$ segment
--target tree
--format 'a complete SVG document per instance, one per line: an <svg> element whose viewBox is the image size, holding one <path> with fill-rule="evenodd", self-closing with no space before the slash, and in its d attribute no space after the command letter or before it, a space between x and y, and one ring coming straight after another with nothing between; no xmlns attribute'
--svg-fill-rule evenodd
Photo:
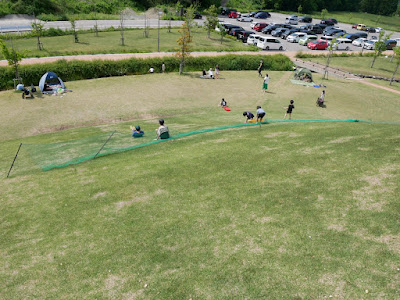
<svg viewBox="0 0 400 300"><path fill-rule="evenodd" d="M120 27L121 39L120 39L122 47L123 46L125 46L124 37L124 13L122 9L120 12Z"/></svg>
<svg viewBox="0 0 400 300"><path fill-rule="evenodd" d="M303 10L302 5L299 5L297 9L298 13L301 14Z"/></svg>
<svg viewBox="0 0 400 300"><path fill-rule="evenodd" d="M373 59L371 64L371 68L373 68L375 62L377 57L381 55L387 48L386 47L386 40L388 40L390 38L391 34L387 35L385 35L385 31L381 30L379 33L378 41L374 43L374 54Z"/></svg>
<svg viewBox="0 0 400 300"><path fill-rule="evenodd" d="M191 36L191 32L193 27L194 27L194 17L195 11L197 6L192 4L186 9L185 20L185 21L187 25L189 33L189 36Z"/></svg>
<svg viewBox="0 0 400 300"><path fill-rule="evenodd" d="M329 52L327 58L327 62L325 67L323 79L328 79L328 70L330 62L331 57L335 48L336 40L337 42L337 37L335 37L330 43L328 49Z"/></svg>
<svg viewBox="0 0 400 300"><path fill-rule="evenodd" d="M32 31L33 35L37 37L37 46L39 50L43 50L43 45L41 41L40 42L40 37L42 36L44 29L44 24L40 23L42 22L36 22L36 21L31 24L32 28Z"/></svg>
<svg viewBox="0 0 400 300"><path fill-rule="evenodd" d="M78 33L76 29L76 22L74 17L73 16L70 20L71 25L73 33L74 38L74 42L77 43L79 43Z"/></svg>
<svg viewBox="0 0 400 300"><path fill-rule="evenodd" d="M395 57L397 61L395 70L394 71L392 77L390 81L390 84L391 86L394 79L400 65L400 46L398 46L393 48L394 53L394 57Z"/></svg>
<svg viewBox="0 0 400 300"><path fill-rule="evenodd" d="M177 41L178 45L176 56L181 59L180 60L179 74L183 74L183 68L185 65L185 60L190 54L191 49L190 48L190 43L192 42L192 38L190 34L189 28L187 22L185 21L181 28L177 31L181 34Z"/></svg>
<svg viewBox="0 0 400 300"><path fill-rule="evenodd" d="M209 39L210 37L210 32L216 27L218 22L217 13L217 9L214 4L209 7L209 9L205 10L206 15L207 14L205 23L204 24L205 28L207 29L208 37Z"/></svg>
<svg viewBox="0 0 400 300"><path fill-rule="evenodd" d="M11 51L1 39L0 38L0 44L1 52L3 56L7 60L9 65L13 67L15 72L15 79L19 79L19 74L18 69L19 63L25 56L25 54L17 51L12 47Z"/></svg>
<svg viewBox="0 0 400 300"><path fill-rule="evenodd" d="M218 24L219 31L220 37L220 41L222 45L223 39L225 37L226 33L225 28L220 24Z"/></svg>
<svg viewBox="0 0 400 300"><path fill-rule="evenodd" d="M328 10L324 8L324 9L321 10L321 19L325 19L328 14Z"/></svg>

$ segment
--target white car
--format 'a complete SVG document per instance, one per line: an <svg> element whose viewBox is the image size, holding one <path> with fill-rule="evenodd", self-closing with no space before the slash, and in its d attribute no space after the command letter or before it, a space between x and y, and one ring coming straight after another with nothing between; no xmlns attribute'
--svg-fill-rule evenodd
<svg viewBox="0 0 400 300"><path fill-rule="evenodd" d="M248 16L243 16L239 18L236 19L240 22L252 22L253 20L254 19Z"/></svg>
<svg viewBox="0 0 400 300"><path fill-rule="evenodd" d="M322 36L320 39L327 42L328 44L329 46L331 42L334 38L335 37L330 36Z"/></svg>
<svg viewBox="0 0 400 300"><path fill-rule="evenodd" d="M332 46L334 50L343 50L348 51L350 50L350 46L352 43L353 42L349 39L345 38L338 38L334 44Z"/></svg>
<svg viewBox="0 0 400 300"><path fill-rule="evenodd" d="M359 47L363 47L365 41L367 41L367 39L365 38L359 38L355 40L351 43L355 46Z"/></svg>
<svg viewBox="0 0 400 300"><path fill-rule="evenodd" d="M289 42L294 43L298 43L299 39L307 35L306 33L302 32L297 32L295 33L294 33L288 36L286 40Z"/></svg>
<svg viewBox="0 0 400 300"><path fill-rule="evenodd" d="M318 40L318 36L316 35L307 35L299 39L299 45L308 46L306 45L310 42L313 42L317 40Z"/></svg>
<svg viewBox="0 0 400 300"><path fill-rule="evenodd" d="M382 30L384 30L380 27L376 27L378 28L375 28L376 32L378 33Z"/></svg>
<svg viewBox="0 0 400 300"><path fill-rule="evenodd" d="M258 39L257 46L258 47L264 50L284 50L284 48L280 40L276 38L266 37L259 36L261 37Z"/></svg>
<svg viewBox="0 0 400 300"><path fill-rule="evenodd" d="M298 17L294 15L288 18L286 18L286 22L285 22L286 24L297 25L298 23Z"/></svg>
<svg viewBox="0 0 400 300"><path fill-rule="evenodd" d="M367 50L374 50L375 46L375 44L376 40L368 40L364 42L363 48Z"/></svg>
<svg viewBox="0 0 400 300"><path fill-rule="evenodd" d="M247 39L247 44L252 45L257 45L257 43L259 39L261 36L262 35L254 34L250 34Z"/></svg>

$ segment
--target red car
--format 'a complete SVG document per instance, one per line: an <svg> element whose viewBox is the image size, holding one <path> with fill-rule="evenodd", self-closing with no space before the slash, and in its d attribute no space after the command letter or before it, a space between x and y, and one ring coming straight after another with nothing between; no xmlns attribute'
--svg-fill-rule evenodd
<svg viewBox="0 0 400 300"><path fill-rule="evenodd" d="M236 11L233 11L229 13L228 17L231 18L237 18L241 16L241 14Z"/></svg>
<svg viewBox="0 0 400 300"><path fill-rule="evenodd" d="M352 27L352 29L357 29L358 24L357 26L357 24L353 24Z"/></svg>
<svg viewBox="0 0 400 300"><path fill-rule="evenodd" d="M268 26L268 24L266 23L258 23L254 26L254 30L258 32L261 32L262 29Z"/></svg>
<svg viewBox="0 0 400 300"><path fill-rule="evenodd" d="M312 50L326 50L324 49L328 48L328 43L326 41L320 40L316 40L318 41L311 42L307 44L307 48L311 49Z"/></svg>

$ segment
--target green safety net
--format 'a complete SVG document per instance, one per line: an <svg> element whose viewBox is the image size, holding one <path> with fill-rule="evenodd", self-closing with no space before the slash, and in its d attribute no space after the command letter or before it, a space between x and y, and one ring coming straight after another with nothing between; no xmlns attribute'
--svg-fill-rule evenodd
<svg viewBox="0 0 400 300"><path fill-rule="evenodd" d="M250 126L258 126L262 124L300 122L352 122L375 123L388 123L393 124L393 122L376 122L352 119L342 120L306 119L308 120L270 120L260 123L244 123L203 129L187 132L182 132L172 131L170 139L162 140L153 140L155 135L147 134L140 138L133 138L131 134L116 132L110 132L81 139L63 142L48 144L23 144L24 150L28 152L31 160L43 170L46 171L56 168L61 168L80 163L100 157L116 153L119 153L168 141L198 134L236 128Z"/></svg>

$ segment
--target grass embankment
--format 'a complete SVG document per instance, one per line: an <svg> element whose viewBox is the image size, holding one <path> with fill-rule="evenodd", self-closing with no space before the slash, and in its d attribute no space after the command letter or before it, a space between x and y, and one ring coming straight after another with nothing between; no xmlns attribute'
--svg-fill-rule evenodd
<svg viewBox="0 0 400 300"><path fill-rule="evenodd" d="M258 126L208 133L163 143L49 172L20 172L20 160L11 179L0 180L1 223L0 298L160 298L285 298L290 297L333 298L397 298L400 231L398 226L399 160L399 125L352 123L289 123ZM327 109L317 108L313 103L322 90L293 85L288 80L292 72L270 72L270 94L261 92L262 79L255 72L222 72L222 80L203 80L190 75L160 74L101 79L66 83L74 92L62 97L46 97L29 101L10 91L0 93L1 127L0 168L6 170L19 143L46 143L78 138L112 130L127 131L130 124L139 124L151 136L158 117L164 117L171 130L184 131L243 122L241 112L262 104L271 119L281 119L289 99L295 99L294 118L352 118L399 121L399 100L396 95L352 82L333 79L327 81ZM65 125L89 124L96 121L104 124L31 136L40 132L56 130ZM224 96L233 110L227 113L216 105ZM110 122L120 118L132 118L132 122Z"/></svg>
<svg viewBox="0 0 400 300"><path fill-rule="evenodd" d="M27 57L39 57L68 55L87 54L122 53L157 52L158 38L157 29L149 29L150 34L148 38L144 37L143 33L143 29L124 30L125 47L120 44L121 35L119 31L100 32L98 38L91 32L78 34L79 43L75 43L72 35L66 36L42 37L41 40L45 49L41 51L37 49L37 38L32 38L13 40L14 47L20 51L25 50ZM191 51L258 51L258 47L249 46L240 42L230 37L225 37L221 45L219 34L218 36L215 32L211 32L211 38L209 39L205 30L199 28L193 30L193 41L191 44ZM164 28L160 30L160 52L175 52L177 47L177 39L181 36L177 28L171 29L171 32ZM5 41L8 46L12 45L10 41ZM4 59L2 55L0 53L0 59Z"/></svg>

